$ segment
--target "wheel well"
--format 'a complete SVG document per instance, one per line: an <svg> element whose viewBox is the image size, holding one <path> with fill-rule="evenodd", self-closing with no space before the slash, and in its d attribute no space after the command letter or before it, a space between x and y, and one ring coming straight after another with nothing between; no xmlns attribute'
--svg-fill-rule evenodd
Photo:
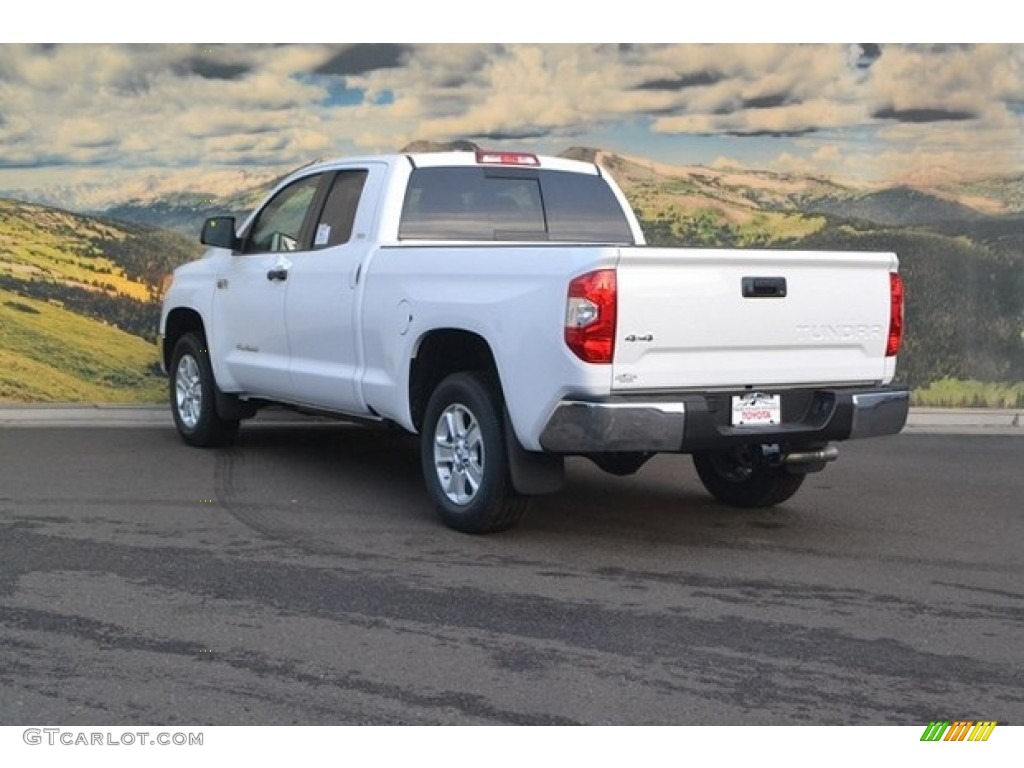
<svg viewBox="0 0 1024 768"><path fill-rule="evenodd" d="M196 332L205 342L205 331L201 317L196 311L184 308L179 308L171 311L168 316L165 328L165 336L161 352L165 369L169 369L174 348L181 337L187 333Z"/></svg>
<svg viewBox="0 0 1024 768"><path fill-rule="evenodd" d="M428 400L439 383L450 374L462 371L488 371L498 380L497 368L489 345L481 336L467 331L451 329L430 331L421 339L411 365L409 384L409 401L412 420L416 430L420 429Z"/></svg>

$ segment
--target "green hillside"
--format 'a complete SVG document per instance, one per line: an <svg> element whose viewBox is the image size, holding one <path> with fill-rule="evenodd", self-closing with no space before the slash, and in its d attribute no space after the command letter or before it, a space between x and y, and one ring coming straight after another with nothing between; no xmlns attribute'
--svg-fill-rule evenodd
<svg viewBox="0 0 1024 768"><path fill-rule="evenodd" d="M0 289L0 401L39 402L157 402L163 399L167 381L154 370L156 355L152 344L102 322L84 317L52 303L29 298Z"/></svg>
<svg viewBox="0 0 1024 768"><path fill-rule="evenodd" d="M845 199L829 199L810 202L809 208L817 212L826 213L844 218L868 221L888 226L900 227L941 224L947 222L971 222L980 217L979 213L967 206L918 189L907 187L895 187L884 190L860 195Z"/></svg>
<svg viewBox="0 0 1024 768"><path fill-rule="evenodd" d="M566 158L598 163L611 174L630 201L643 226L648 242L655 245L684 244L692 246L762 247L789 243L814 233L825 225L826 217L803 211L804 201L850 197L850 191L827 180L758 171L722 171L699 167L664 166L586 147L573 147L562 153Z"/></svg>
<svg viewBox="0 0 1024 768"><path fill-rule="evenodd" d="M11 200L0 200L0 401L45 402L140 402L161 400L165 382L153 365L156 359L153 345L159 314L158 296L162 279L173 267L196 256L196 249L186 239L170 233Z"/></svg>
<svg viewBox="0 0 1024 768"><path fill-rule="evenodd" d="M195 239L143 225L78 214L55 208L0 198L0 275L7 275L24 282L52 282L145 302L156 298L161 280L176 266L199 255L202 251Z"/></svg>

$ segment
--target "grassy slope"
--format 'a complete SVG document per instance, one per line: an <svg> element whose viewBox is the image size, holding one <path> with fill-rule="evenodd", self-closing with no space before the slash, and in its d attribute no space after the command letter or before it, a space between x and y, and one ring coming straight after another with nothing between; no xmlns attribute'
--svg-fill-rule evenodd
<svg viewBox="0 0 1024 768"><path fill-rule="evenodd" d="M824 227L825 219L820 216L806 216L799 213L758 209L752 202L741 197L707 196L698 191L686 189L686 184L663 186L627 185L627 195L632 201L637 214L647 225L648 229L658 229L665 233L666 239L706 246L730 245L740 247L764 246L794 241L812 234Z"/></svg>
<svg viewBox="0 0 1024 768"><path fill-rule="evenodd" d="M166 381L155 373L156 349L140 335L155 332L156 298L160 277L192 255L184 238L157 231L12 200L0 201L0 401L33 402L161 402ZM132 332L114 327L115 322Z"/></svg>
<svg viewBox="0 0 1024 768"><path fill-rule="evenodd" d="M574 153L578 159L598 162L614 177L644 225L649 242L662 245L719 246L750 247L789 243L818 231L825 225L825 217L802 213L799 203L807 197L849 194L843 188L815 179L804 179L763 172L716 171L707 168L658 166L600 151L582 149Z"/></svg>
<svg viewBox="0 0 1024 768"><path fill-rule="evenodd" d="M77 315L51 303L28 299L0 289L0 401L41 402L160 402L163 396L166 381L152 370L157 355L152 345L139 338L97 321Z"/></svg>
<svg viewBox="0 0 1024 768"><path fill-rule="evenodd" d="M46 279L146 301L151 297L150 288L145 283L128 277L122 267L103 255L101 243L124 242L128 236L124 230L101 221L75 215L64 211L7 200L0 200L0 273L23 279Z"/></svg>

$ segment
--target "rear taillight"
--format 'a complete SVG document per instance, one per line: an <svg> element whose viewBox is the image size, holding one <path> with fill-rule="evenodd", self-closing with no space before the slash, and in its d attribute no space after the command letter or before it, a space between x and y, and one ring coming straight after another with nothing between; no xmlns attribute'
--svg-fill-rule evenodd
<svg viewBox="0 0 1024 768"><path fill-rule="evenodd" d="M890 273L890 319L886 351L886 357L896 356L900 349L903 333L904 288L901 276L896 273Z"/></svg>
<svg viewBox="0 0 1024 768"><path fill-rule="evenodd" d="M611 363L613 358L616 326L617 298L616 270L612 269L603 269L584 274L572 280L569 285L567 299L564 335L566 345L582 360L589 363Z"/></svg>

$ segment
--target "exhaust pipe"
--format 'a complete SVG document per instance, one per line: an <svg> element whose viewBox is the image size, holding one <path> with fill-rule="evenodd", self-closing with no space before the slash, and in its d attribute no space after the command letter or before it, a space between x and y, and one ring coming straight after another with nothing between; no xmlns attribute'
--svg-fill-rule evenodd
<svg viewBox="0 0 1024 768"><path fill-rule="evenodd" d="M783 466L802 472L813 472L823 470L826 464L838 458L839 452L837 446L829 445L822 449L810 451L796 451L785 455L782 459Z"/></svg>

